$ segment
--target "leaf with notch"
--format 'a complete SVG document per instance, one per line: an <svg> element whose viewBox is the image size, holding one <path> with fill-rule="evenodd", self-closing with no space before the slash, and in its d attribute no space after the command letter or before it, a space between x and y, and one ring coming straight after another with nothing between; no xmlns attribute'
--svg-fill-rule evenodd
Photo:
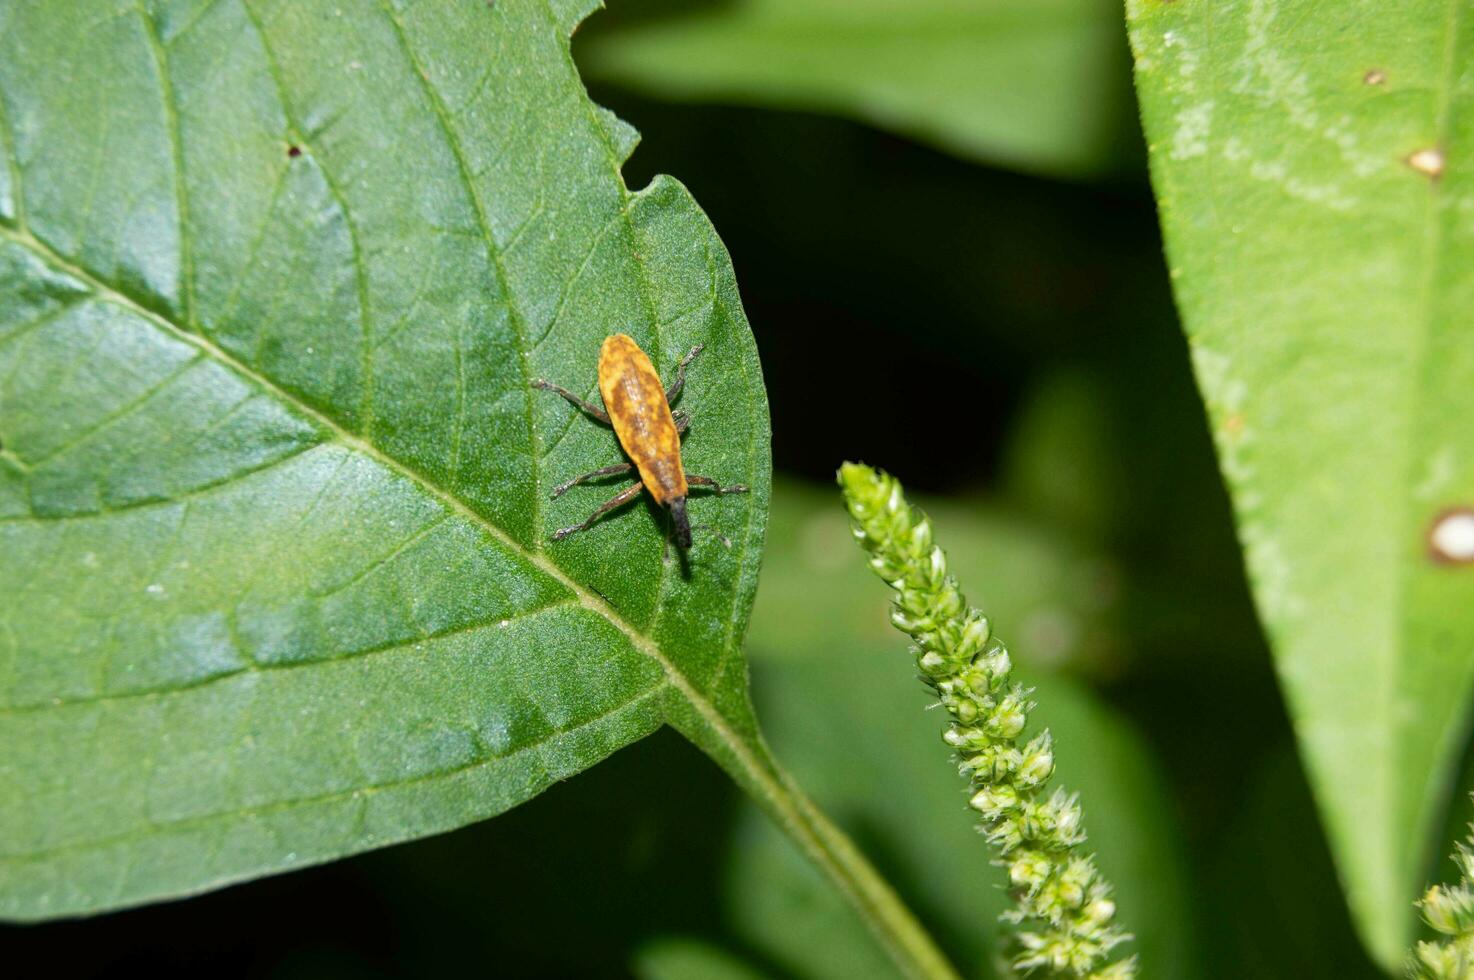
<svg viewBox="0 0 1474 980"><path fill-rule="evenodd" d="M758 363L724 249L686 191L668 177L632 194L619 176L636 134L586 98L567 41L588 4L532 0L437 5L384 1L164 0L108 3L35 1L0 5L0 408L0 916L27 919L100 910L192 892L451 828L503 811L669 721L728 764L763 781L740 650L761 552L770 471L766 406ZM700 541L686 564L663 560L663 523L652 510L635 506L558 545L547 539L612 492L596 485L548 501L554 482L620 458L613 436L527 382L542 375L591 393L600 339L628 331L663 368L702 341L682 403L695 419L685 447L690 469L754 487L750 495L694 500L692 510L735 542Z"/></svg>

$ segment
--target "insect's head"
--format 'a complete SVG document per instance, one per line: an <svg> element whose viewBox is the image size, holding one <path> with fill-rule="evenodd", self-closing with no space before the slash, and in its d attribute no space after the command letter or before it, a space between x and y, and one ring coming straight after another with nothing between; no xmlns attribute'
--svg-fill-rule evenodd
<svg viewBox="0 0 1474 980"><path fill-rule="evenodd" d="M683 549L690 549L692 542L691 529L686 510L686 497L673 497L668 500L668 504L672 519L676 544Z"/></svg>

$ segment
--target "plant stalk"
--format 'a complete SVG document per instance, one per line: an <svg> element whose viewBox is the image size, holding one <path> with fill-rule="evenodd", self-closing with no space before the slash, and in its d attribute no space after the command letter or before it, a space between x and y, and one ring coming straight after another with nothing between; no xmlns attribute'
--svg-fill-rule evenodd
<svg viewBox="0 0 1474 980"><path fill-rule="evenodd" d="M736 734L719 715L700 713L696 718L679 711L670 718L672 724L718 763L765 811L851 905L903 975L914 980L960 980L959 974L903 901L842 830L835 826L776 760L761 736L745 738Z"/></svg>
<svg viewBox="0 0 1474 980"><path fill-rule="evenodd" d="M779 777L787 792L795 815L791 824L780 816L779 823L830 879L862 917L873 934L905 975L916 980L960 980L959 975L928 933L892 888L847 836L803 793L786 773L779 769Z"/></svg>

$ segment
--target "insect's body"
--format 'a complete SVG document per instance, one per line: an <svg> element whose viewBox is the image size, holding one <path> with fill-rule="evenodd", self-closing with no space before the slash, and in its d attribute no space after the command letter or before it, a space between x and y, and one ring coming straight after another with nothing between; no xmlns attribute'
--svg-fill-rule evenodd
<svg viewBox="0 0 1474 980"><path fill-rule="evenodd" d="M722 487L712 478L685 473L681 457L681 437L689 420L685 413L673 413L670 404L682 391L686 367L703 348L698 344L678 365L675 379L667 390L662 388L661 380L649 358L629 336L618 334L607 337L602 346L598 371L599 388L607 413L566 389L542 379L533 380L533 387L554 391L596 419L612 426L631 463L613 464L561 483L552 493L555 498L582 482L637 470L641 480L603 504L585 522L555 531L554 541L588 528L602 515L632 500L642 492L649 492L655 501L669 509L677 544L683 549L691 546L691 527L685 510L690 485L712 488L717 494L747 491L742 485Z"/></svg>
<svg viewBox="0 0 1474 980"><path fill-rule="evenodd" d="M618 333L603 341L598 370L599 389L610 420L620 444L637 468L646 490L659 504L668 505L670 501L688 496L688 487L680 455L680 437L661 381L649 358L630 337Z"/></svg>

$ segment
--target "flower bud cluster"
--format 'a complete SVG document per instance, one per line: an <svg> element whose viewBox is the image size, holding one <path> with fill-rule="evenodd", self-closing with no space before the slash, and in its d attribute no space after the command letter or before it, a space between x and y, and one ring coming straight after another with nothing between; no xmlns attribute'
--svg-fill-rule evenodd
<svg viewBox="0 0 1474 980"><path fill-rule="evenodd" d="M897 479L861 464L846 463L838 474L857 539L869 556L869 566L897 592L890 621L914 640L913 655L921 675L952 719L942 738L957 753L961 773L971 781L970 807L981 816L980 830L998 852L1017 903L1003 918L1013 927L1015 969L1057 976L1125 980L1135 976L1135 958L1105 964L1113 948L1130 938L1114 924L1115 904L1091 857L1073 853L1086 839L1078 799L1060 790L1044 791L1054 769L1053 743L1047 730L1020 744L1033 703L1029 691L1013 681L1011 656L982 613L968 606L934 541L930 522L907 504Z"/></svg>
<svg viewBox="0 0 1474 980"><path fill-rule="evenodd" d="M1418 942L1408 966L1408 976L1416 980L1474 980L1474 851L1460 842L1453 857L1460 871L1461 880L1455 886L1435 885L1429 888L1418 904L1428 925L1437 932L1449 938L1445 940ZM1474 832L1469 841L1474 846Z"/></svg>

